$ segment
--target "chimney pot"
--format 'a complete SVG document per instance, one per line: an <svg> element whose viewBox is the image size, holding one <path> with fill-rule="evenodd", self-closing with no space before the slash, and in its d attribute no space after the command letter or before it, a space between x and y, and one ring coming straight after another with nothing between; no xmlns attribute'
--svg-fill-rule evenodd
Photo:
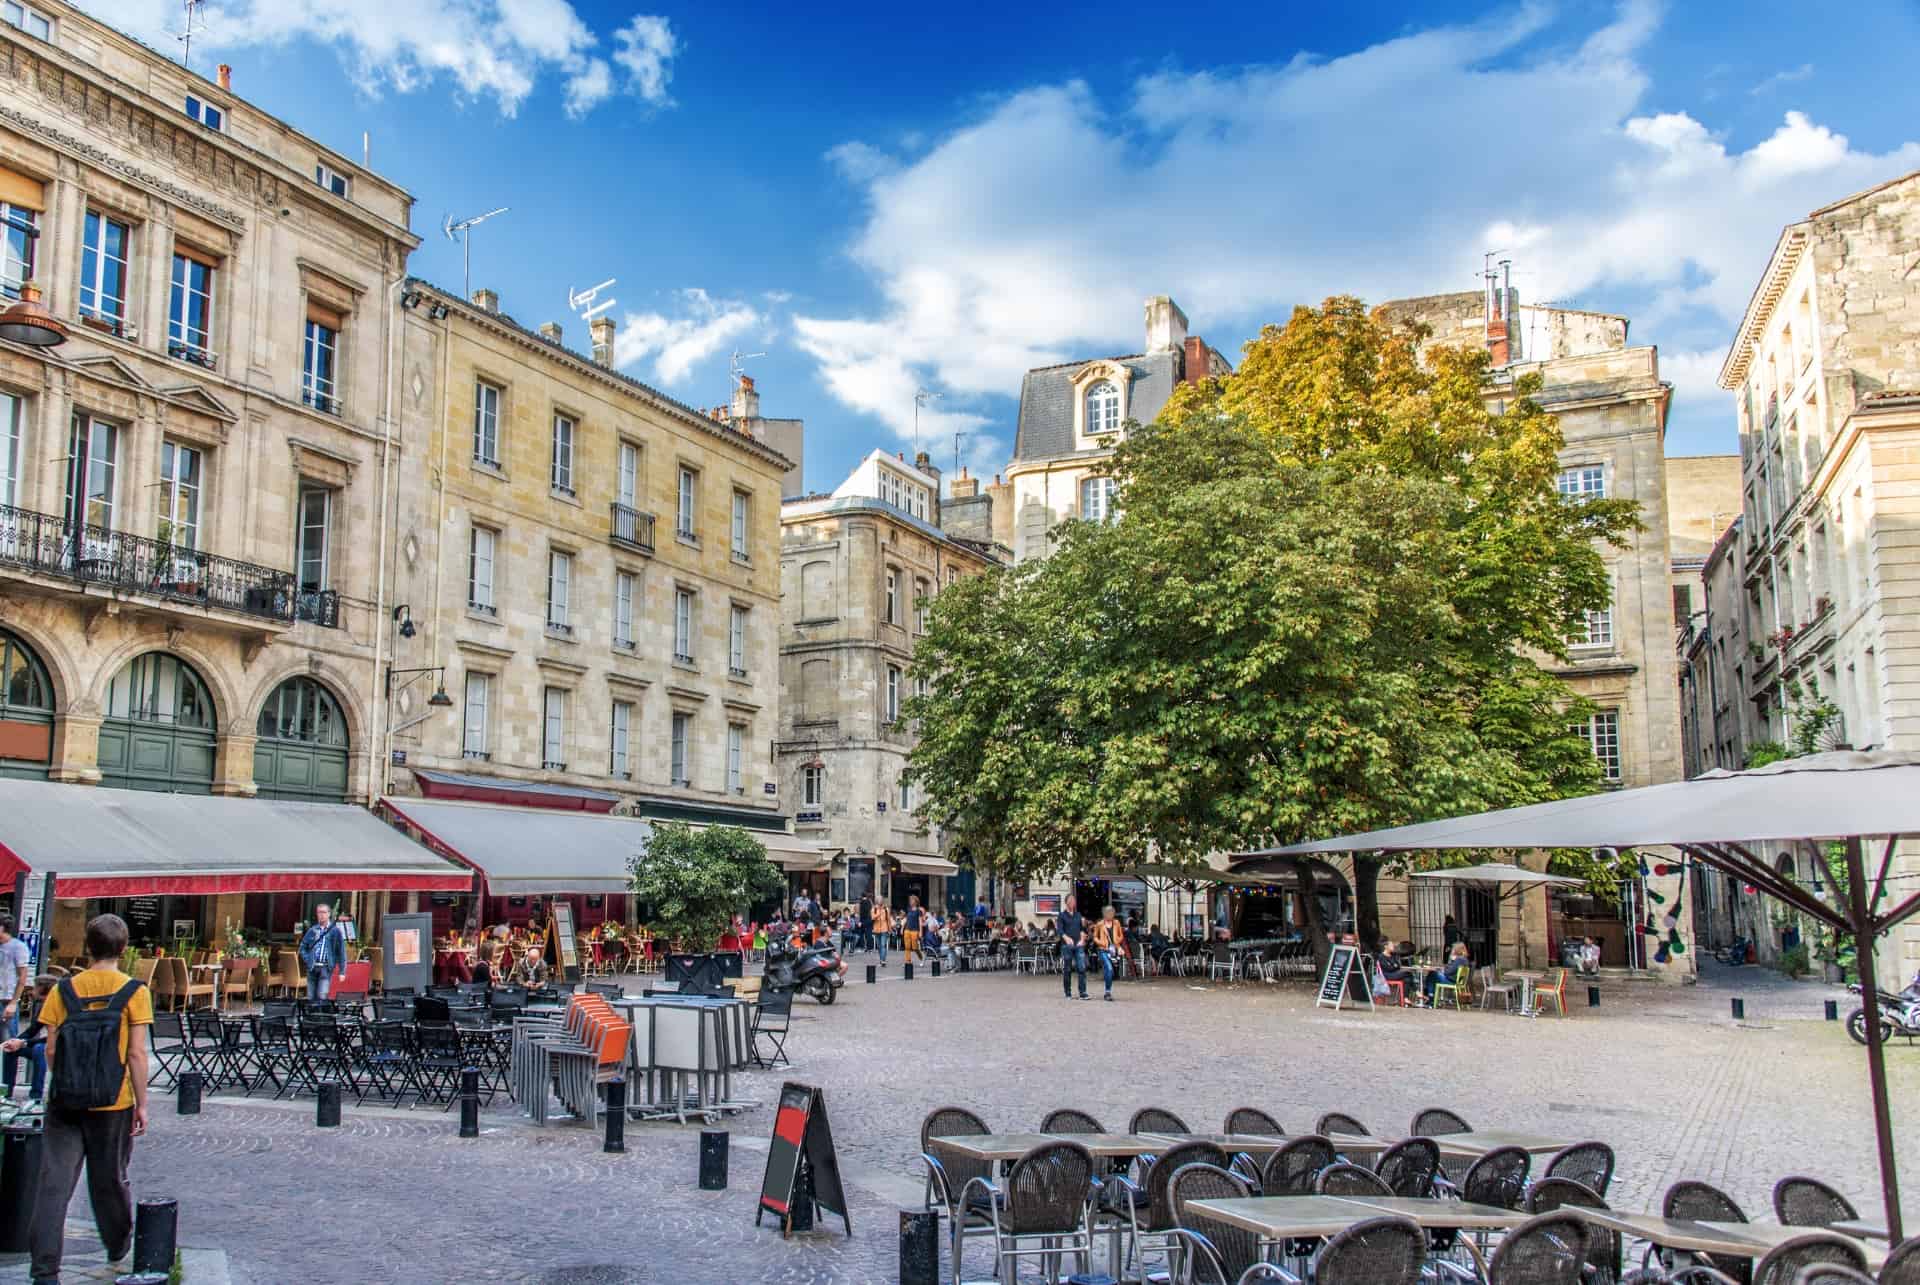
<svg viewBox="0 0 1920 1285"><path fill-rule="evenodd" d="M539 328L540 335L551 342L557 344L561 344L563 333L561 323L550 321L542 324Z"/></svg>
<svg viewBox="0 0 1920 1285"><path fill-rule="evenodd" d="M471 301L473 305L490 314L497 314L499 310L499 296L497 291L485 288L473 290Z"/></svg>
<svg viewBox="0 0 1920 1285"><path fill-rule="evenodd" d="M612 369L614 362L616 324L612 316L602 315L592 319L589 324L593 362Z"/></svg>
<svg viewBox="0 0 1920 1285"><path fill-rule="evenodd" d="M1189 320L1170 296L1162 295L1148 298L1145 302L1145 352L1149 354L1182 350L1187 334Z"/></svg>
<svg viewBox="0 0 1920 1285"><path fill-rule="evenodd" d="M743 374L737 379L730 407L732 423L756 437L764 436L764 427L758 424L761 417L760 396L752 376Z"/></svg>
<svg viewBox="0 0 1920 1285"><path fill-rule="evenodd" d="M232 69L229 64L222 63L217 66L217 83L223 91L231 92L232 88L231 81L231 73Z"/></svg>

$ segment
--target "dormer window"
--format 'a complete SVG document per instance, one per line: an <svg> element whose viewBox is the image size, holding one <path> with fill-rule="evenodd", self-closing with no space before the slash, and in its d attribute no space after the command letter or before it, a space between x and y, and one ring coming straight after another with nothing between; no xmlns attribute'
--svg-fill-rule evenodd
<svg viewBox="0 0 1920 1285"><path fill-rule="evenodd" d="M1119 388L1113 381L1103 379L1090 386L1085 393L1085 433L1090 436L1117 432L1120 428L1121 408L1121 397Z"/></svg>
<svg viewBox="0 0 1920 1285"><path fill-rule="evenodd" d="M224 117L220 108L193 95L187 95L184 101L185 114L195 121L212 130L218 131L222 130Z"/></svg>
<svg viewBox="0 0 1920 1285"><path fill-rule="evenodd" d="M339 197L346 198L349 194L349 178L335 171L324 163L318 163L315 168L314 178L316 183L324 189Z"/></svg>

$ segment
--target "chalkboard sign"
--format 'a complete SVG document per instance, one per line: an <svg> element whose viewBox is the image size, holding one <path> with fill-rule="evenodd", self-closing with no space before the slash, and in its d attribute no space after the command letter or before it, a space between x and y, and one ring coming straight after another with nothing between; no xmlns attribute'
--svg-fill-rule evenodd
<svg viewBox="0 0 1920 1285"><path fill-rule="evenodd" d="M580 965L571 903L556 900L552 906L553 924L558 940L560 965L568 979L578 978Z"/></svg>
<svg viewBox="0 0 1920 1285"><path fill-rule="evenodd" d="M161 935L162 906L160 896L145 896L128 899L127 908L127 918L130 939L141 943Z"/></svg>
<svg viewBox="0 0 1920 1285"><path fill-rule="evenodd" d="M1371 963L1352 945L1336 945L1332 948L1316 1002L1316 1007L1329 1006L1338 1010L1348 995L1349 979L1356 976L1360 983L1359 991L1354 997L1357 1002L1363 1002L1369 1007L1373 1007L1372 991L1366 980L1371 974Z"/></svg>
<svg viewBox="0 0 1920 1285"><path fill-rule="evenodd" d="M790 1235L797 1221L802 1228L812 1225L815 1209L840 1216L850 1237L850 1219L822 1094L818 1088L787 1081L780 1094L755 1226L768 1211L780 1218L783 1235ZM797 1209L804 1202L811 1202L812 1209Z"/></svg>

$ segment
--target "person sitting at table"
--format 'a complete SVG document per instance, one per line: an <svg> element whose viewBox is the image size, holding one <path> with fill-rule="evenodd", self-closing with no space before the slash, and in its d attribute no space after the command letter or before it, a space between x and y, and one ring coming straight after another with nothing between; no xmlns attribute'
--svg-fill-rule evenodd
<svg viewBox="0 0 1920 1285"><path fill-rule="evenodd" d="M1452 945L1447 962L1438 970L1428 974L1424 982L1423 995L1426 1002L1431 1006L1437 985L1444 983L1457 986L1470 971L1472 966L1467 946L1463 941L1457 941Z"/></svg>
<svg viewBox="0 0 1920 1285"><path fill-rule="evenodd" d="M496 950L495 942L489 940L481 942L477 949L475 962L471 966L471 982L492 988L495 980L493 973L493 961Z"/></svg>
<svg viewBox="0 0 1920 1285"><path fill-rule="evenodd" d="M1173 944L1166 936L1157 922L1152 925L1147 938L1147 950L1164 972L1168 959L1177 953Z"/></svg>
<svg viewBox="0 0 1920 1285"><path fill-rule="evenodd" d="M550 974L540 945L532 944L527 947L525 954L514 967L510 975L510 982L532 988L543 987L547 982Z"/></svg>

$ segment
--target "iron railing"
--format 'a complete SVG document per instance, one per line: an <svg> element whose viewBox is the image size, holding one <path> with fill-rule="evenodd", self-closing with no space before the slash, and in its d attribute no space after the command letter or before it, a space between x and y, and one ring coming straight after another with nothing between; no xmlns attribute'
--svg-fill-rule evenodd
<svg viewBox="0 0 1920 1285"><path fill-rule="evenodd" d="M652 553L655 549L655 516L618 502L613 502L610 507L611 515L610 541Z"/></svg>
<svg viewBox="0 0 1920 1285"><path fill-rule="evenodd" d="M0 506L0 564L170 601L205 606L283 622L305 621L331 628L339 626L339 600L335 590L299 591L292 573L180 547L161 541L8 506Z"/></svg>

